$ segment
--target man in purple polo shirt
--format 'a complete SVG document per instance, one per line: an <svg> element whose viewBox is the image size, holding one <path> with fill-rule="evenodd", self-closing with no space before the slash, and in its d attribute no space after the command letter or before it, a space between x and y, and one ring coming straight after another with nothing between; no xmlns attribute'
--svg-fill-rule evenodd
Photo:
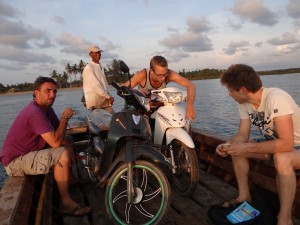
<svg viewBox="0 0 300 225"><path fill-rule="evenodd" d="M68 108L64 109L60 121L52 108L56 97L57 89L57 84L52 78L44 77L38 77L35 82L34 86L33 101L28 104L19 114L16 118L6 136L0 156L1 161L4 165L6 171L9 176L17 176L45 174L52 168L54 172L54 179L56 180L62 201L62 207L61 211L63 215L76 216L85 216L91 212L91 208L82 206L72 199L69 192L69 186L71 173L70 166L74 157L72 145L72 138L66 136L66 132L68 121L75 113L72 109Z"/></svg>

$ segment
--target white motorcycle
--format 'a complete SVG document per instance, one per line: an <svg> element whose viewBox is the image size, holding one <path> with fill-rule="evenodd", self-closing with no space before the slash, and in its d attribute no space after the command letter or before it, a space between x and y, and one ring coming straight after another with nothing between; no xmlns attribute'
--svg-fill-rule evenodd
<svg viewBox="0 0 300 225"><path fill-rule="evenodd" d="M152 110L151 118L155 119L155 123L153 137L153 143L161 146L161 150L164 155L169 158L172 164L172 180L176 191L183 196L189 196L194 190L199 178L199 167L197 155L194 149L195 145L191 137L188 132L190 127L189 121L186 120L185 115L185 108L180 103L186 102L187 92L174 87L168 87L163 89L151 91L151 100L149 103Z"/></svg>

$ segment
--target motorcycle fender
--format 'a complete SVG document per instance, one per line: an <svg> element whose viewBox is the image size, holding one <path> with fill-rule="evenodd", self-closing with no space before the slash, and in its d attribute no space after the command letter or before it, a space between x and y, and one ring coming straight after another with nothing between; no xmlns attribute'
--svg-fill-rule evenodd
<svg viewBox="0 0 300 225"><path fill-rule="evenodd" d="M118 166L120 164L118 163L127 162L132 162L139 158L141 156L145 156L150 158L156 161L160 162L164 164L170 168L172 167L171 162L161 153L152 147L148 145L141 145L139 146L135 146L133 150L128 154L126 154L124 150L120 152L120 153L116 159L114 160L112 164L104 175L102 179L102 181L106 180L114 170L114 168Z"/></svg>
<svg viewBox="0 0 300 225"><path fill-rule="evenodd" d="M142 156L145 156L154 160L154 161L162 163L170 167L171 167L170 161L158 150L148 145L141 145L139 146L135 146L131 160L135 160Z"/></svg>
<svg viewBox="0 0 300 225"><path fill-rule="evenodd" d="M173 139L177 139L181 141L183 143L190 148L194 148L195 146L195 145L191 137L183 128L179 128L173 127L174 128L169 128L166 132L166 144L169 144Z"/></svg>

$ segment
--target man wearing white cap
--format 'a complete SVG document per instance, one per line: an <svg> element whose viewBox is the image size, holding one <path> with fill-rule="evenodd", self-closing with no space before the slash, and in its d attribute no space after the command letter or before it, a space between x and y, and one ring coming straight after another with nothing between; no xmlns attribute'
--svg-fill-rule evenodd
<svg viewBox="0 0 300 225"><path fill-rule="evenodd" d="M114 99L109 93L108 85L104 71L104 67L100 64L101 52L104 52L97 46L92 46L88 48L88 52L92 60L91 62L86 65L83 71L83 88L85 100L86 108L90 110L99 109L105 109L108 113L113 113L112 105L114 101Z"/></svg>

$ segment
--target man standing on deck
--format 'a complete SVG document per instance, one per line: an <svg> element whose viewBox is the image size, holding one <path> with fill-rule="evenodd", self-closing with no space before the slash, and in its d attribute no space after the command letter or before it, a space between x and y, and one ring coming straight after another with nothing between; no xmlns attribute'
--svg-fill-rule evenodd
<svg viewBox="0 0 300 225"><path fill-rule="evenodd" d="M100 63L101 55L103 51L97 46L91 46L88 50L89 56L91 57L92 61L86 65L83 71L83 88L85 100L86 108L90 110L97 109L104 109L110 113L113 113L112 105L114 101L114 99L109 93L108 85L104 71L104 67Z"/></svg>
<svg viewBox="0 0 300 225"><path fill-rule="evenodd" d="M291 213L296 191L296 176L294 170L300 168L300 108L288 93L278 88L264 88L260 78L251 66L241 64L237 64L229 67L222 75L221 82L228 90L229 96L239 103L238 108L239 109L240 121L238 132L229 140L230 147L223 148L220 144L215 151L222 157L231 156L238 185L239 195L234 199L223 204L223 207L236 206L245 201L251 202L252 201L248 183L249 167L249 159L274 160L274 164L277 172L277 180L278 192L280 203L280 208L277 225L293 225ZM259 142L249 141L250 131L251 124L256 126L267 141L258 143Z"/></svg>
<svg viewBox="0 0 300 225"><path fill-rule="evenodd" d="M108 129L111 117L114 112L112 106L114 99L109 92L109 88L104 71L104 67L100 64L101 55L103 51L97 46L91 46L88 50L89 55L92 61L86 65L83 71L83 87L85 103L86 108L90 111L88 118L97 126L102 129Z"/></svg>
<svg viewBox="0 0 300 225"><path fill-rule="evenodd" d="M35 175L48 173L53 167L54 175L62 201L62 206L61 211L62 215L75 216L85 216L91 212L91 208L82 206L72 199L69 192L69 187L71 172L70 168L74 155L72 145L72 138L65 135L69 119L76 113L72 109L66 108L63 112L59 120L52 107L56 97L57 89L57 84L53 79L46 77L38 77L34 84L33 100L19 113L12 125L7 135L0 155L0 159L4 166L8 175L13 176Z"/></svg>

